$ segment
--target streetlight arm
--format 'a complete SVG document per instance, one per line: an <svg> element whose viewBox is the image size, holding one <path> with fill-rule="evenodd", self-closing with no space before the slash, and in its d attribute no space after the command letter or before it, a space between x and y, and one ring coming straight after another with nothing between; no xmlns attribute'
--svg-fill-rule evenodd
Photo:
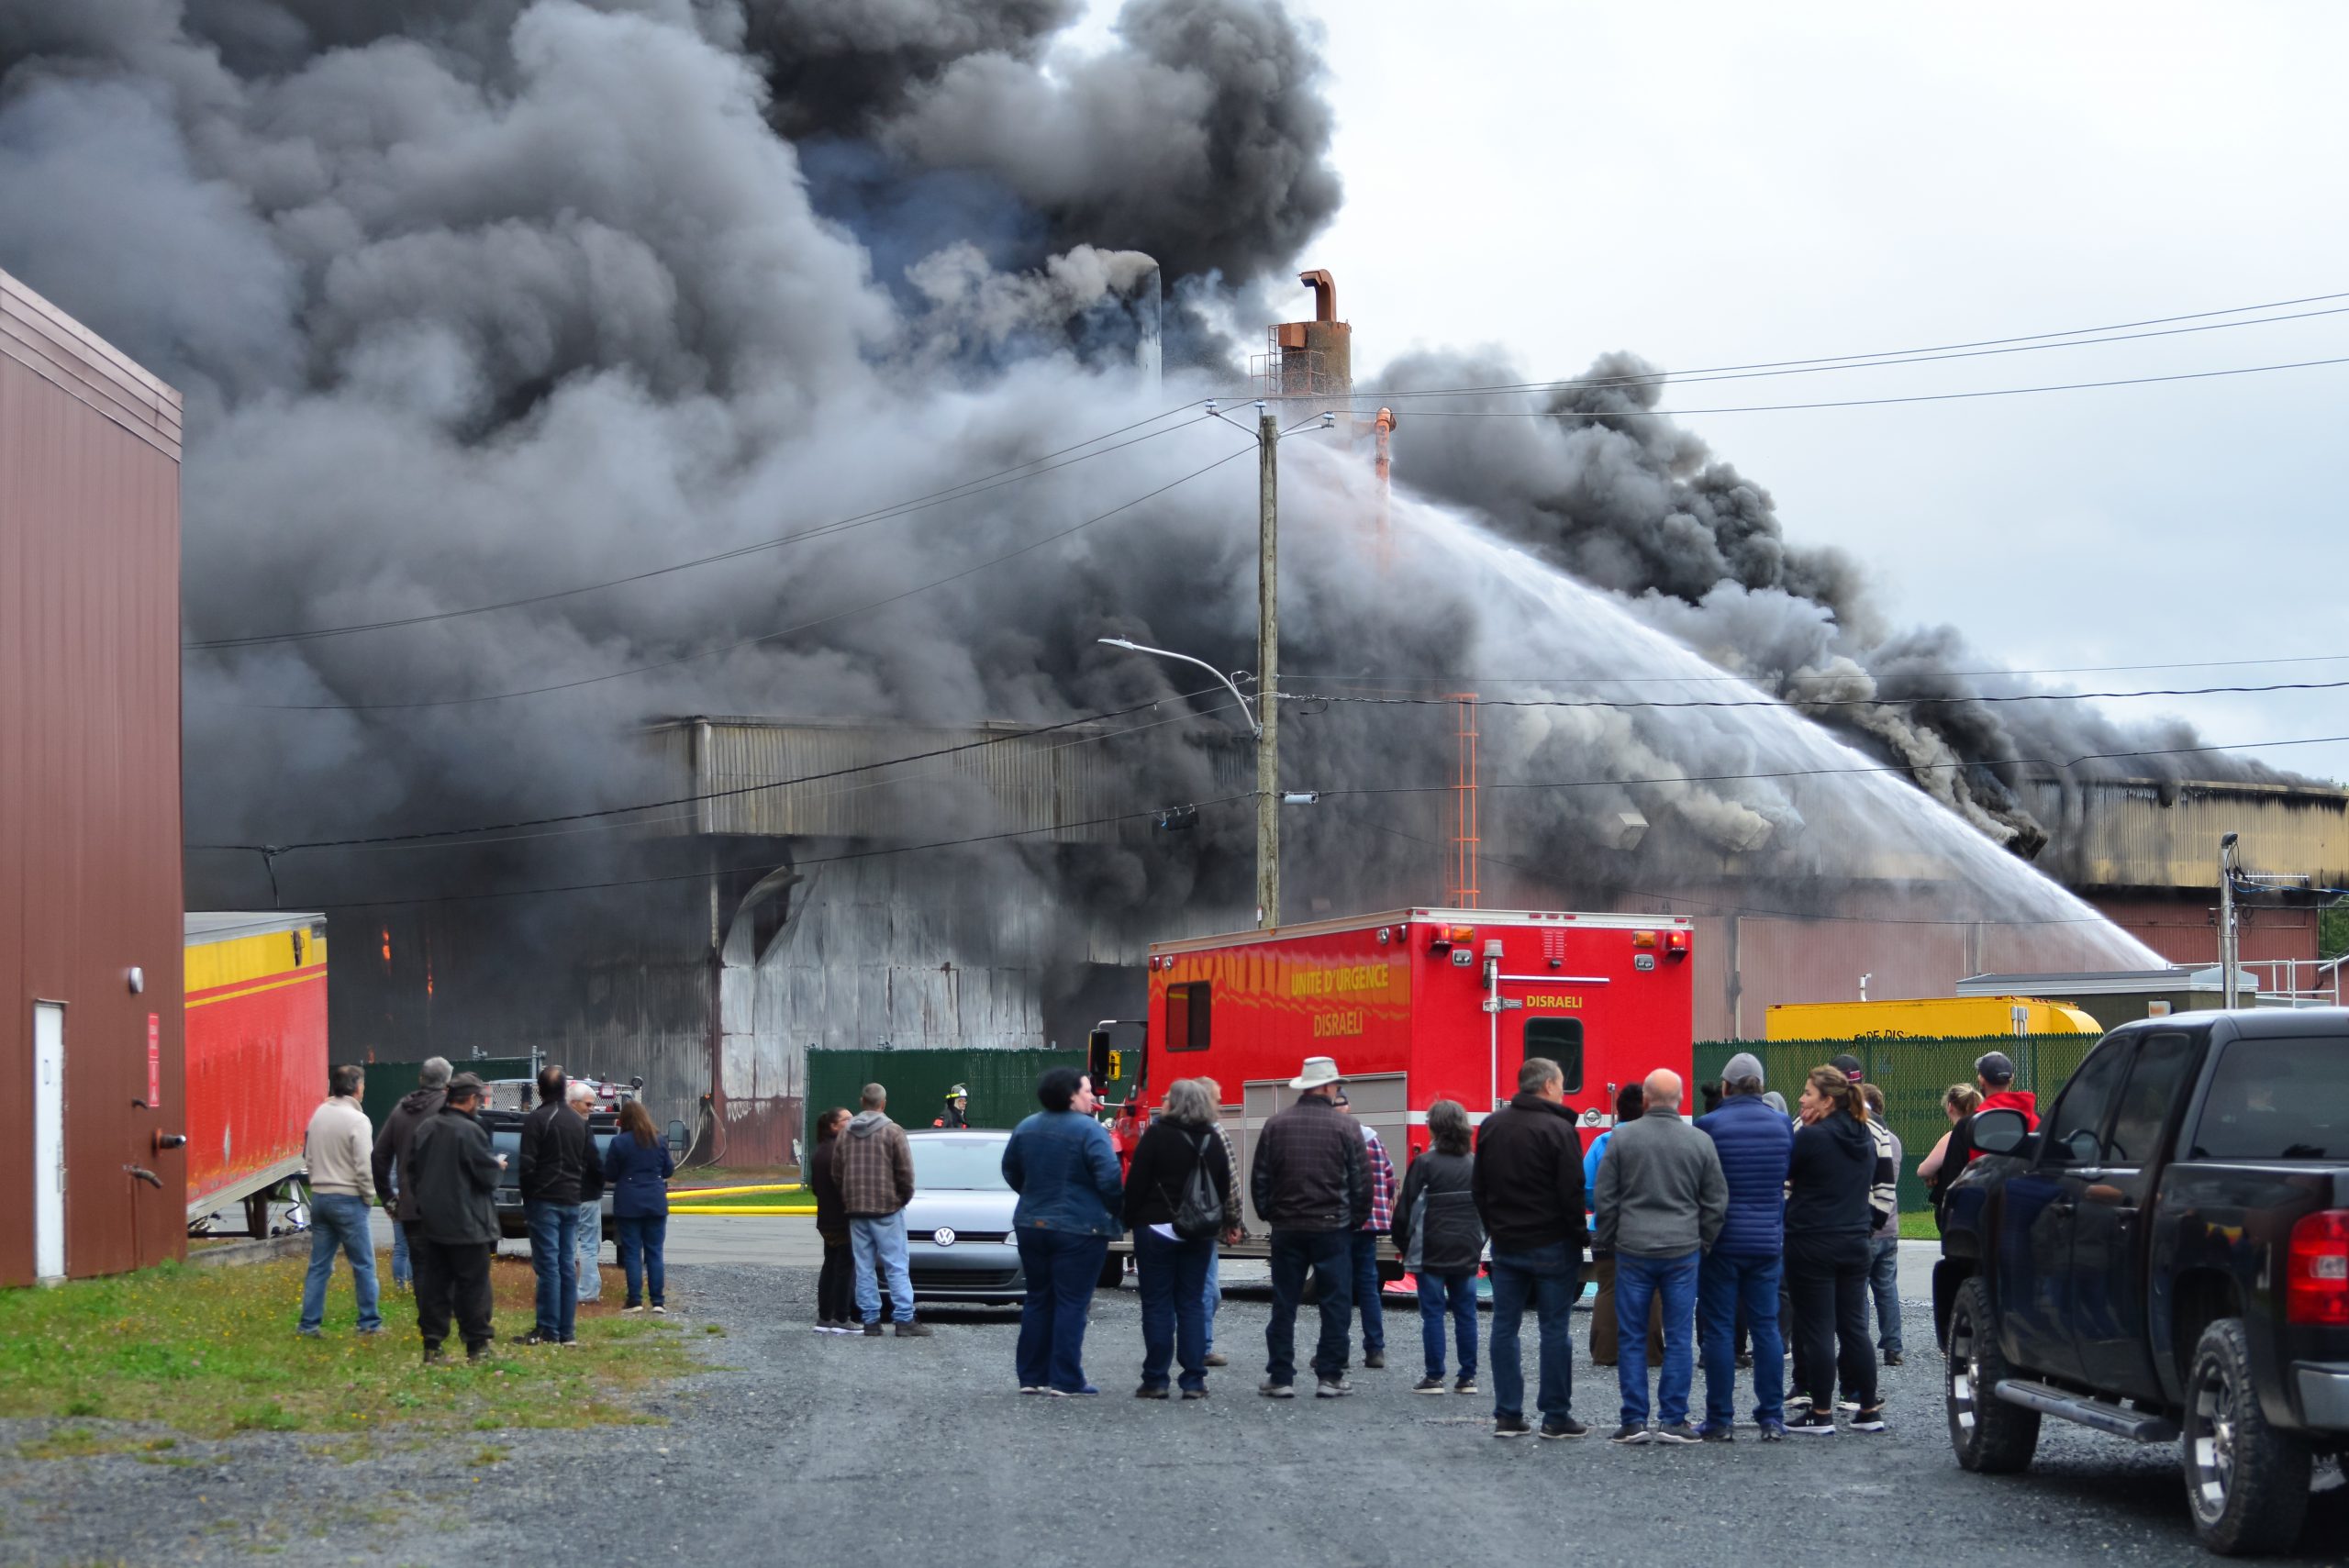
<svg viewBox="0 0 2349 1568"><path fill-rule="evenodd" d="M1100 644L1187 663L1207 671L1217 678L1235 697L1253 734L1261 738L1262 727L1252 706L1229 675L1206 662L1174 651L1141 645L1122 638L1097 639Z"/></svg>

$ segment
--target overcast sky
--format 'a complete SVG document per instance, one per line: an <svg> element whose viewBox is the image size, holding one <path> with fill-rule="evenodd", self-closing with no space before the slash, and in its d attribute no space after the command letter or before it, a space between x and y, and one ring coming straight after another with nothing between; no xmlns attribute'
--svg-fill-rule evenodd
<svg viewBox="0 0 2349 1568"><path fill-rule="evenodd" d="M2041 333L2349 291L2349 102L2337 75L2349 49L2349 7L2329 5L1624 6L1302 0L1326 27L1345 208L1304 261L1333 270L1362 373L1413 345L1501 343L1534 375L1573 375L1601 350L1630 349L1670 368L1776 361ZM1925 406L1691 417L1716 450L1773 491L1791 535L1842 546L1866 563L1899 619L1955 623L1998 662L2024 669L2349 654L2340 427L2347 364L2219 380ZM1665 406L1685 408L2032 385L2349 356L2349 314L2138 342L1673 390ZM2218 742L2349 735L2349 691L2110 704L2185 714ZM2079 675L2077 690L2349 679L2349 657L2336 663ZM2349 743L2257 753L2319 775L2349 779Z"/></svg>

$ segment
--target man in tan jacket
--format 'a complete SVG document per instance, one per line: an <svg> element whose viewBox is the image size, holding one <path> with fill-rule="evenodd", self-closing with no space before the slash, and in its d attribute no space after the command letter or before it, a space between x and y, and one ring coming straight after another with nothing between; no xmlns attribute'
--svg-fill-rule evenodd
<svg viewBox="0 0 2349 1568"><path fill-rule="evenodd" d="M832 1143L833 1170L849 1229L855 1270L855 1299L865 1336L880 1337L880 1275L885 1271L897 1337L930 1337L930 1327L915 1321L904 1211L916 1190L910 1147L904 1130L885 1115L886 1087L872 1083L862 1090L859 1112Z"/></svg>
<svg viewBox="0 0 2349 1568"><path fill-rule="evenodd" d="M348 1258L357 1296L358 1332L367 1335L382 1332L370 1214L373 1192L372 1173L373 1129L360 1102L364 1084L362 1069L347 1063L330 1070L330 1097L313 1114L306 1136L306 1152L311 1192L312 1246L297 1333L307 1338L320 1338L326 1293L338 1249Z"/></svg>

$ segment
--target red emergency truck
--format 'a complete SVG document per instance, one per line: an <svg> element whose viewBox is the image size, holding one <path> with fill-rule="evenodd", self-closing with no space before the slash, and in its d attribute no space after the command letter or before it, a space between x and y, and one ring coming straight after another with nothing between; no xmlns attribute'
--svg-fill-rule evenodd
<svg viewBox="0 0 2349 1568"><path fill-rule="evenodd" d="M1690 1077L1693 1049L1692 926L1686 917L1582 913L1417 908L1152 945L1149 956L1149 1006L1140 1073L1096 1074L1130 1084L1112 1134L1128 1152L1165 1084L1181 1078L1214 1077L1222 1090L1224 1123L1248 1165L1257 1129L1296 1097L1288 1084L1309 1055L1334 1058L1356 1116L1378 1131L1400 1173L1409 1151L1426 1146L1425 1110L1437 1098L1459 1100L1477 1122L1514 1094L1519 1068L1529 1054L1558 1061L1586 1142L1612 1123L1615 1090L1662 1066ZM1261 1237L1264 1225L1249 1204L1249 1228ZM1108 1054L1108 1037L1096 1036L1096 1056Z"/></svg>

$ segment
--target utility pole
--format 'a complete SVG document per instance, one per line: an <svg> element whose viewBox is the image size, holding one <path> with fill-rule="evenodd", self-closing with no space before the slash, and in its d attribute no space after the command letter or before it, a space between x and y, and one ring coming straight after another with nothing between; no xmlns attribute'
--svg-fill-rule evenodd
<svg viewBox="0 0 2349 1568"><path fill-rule="evenodd" d="M1277 590L1277 454L1279 433L1274 415L1259 401L1260 506L1257 807L1257 925L1265 930L1279 925L1280 866L1279 814L1281 807L1277 755L1277 681L1278 650Z"/></svg>
<svg viewBox="0 0 2349 1568"><path fill-rule="evenodd" d="M2231 1010L2239 1006L2238 968L2239 933L2232 882L2238 864L2238 834L2230 831L2221 837L2220 854L2219 949L2221 970L2222 1006Z"/></svg>

